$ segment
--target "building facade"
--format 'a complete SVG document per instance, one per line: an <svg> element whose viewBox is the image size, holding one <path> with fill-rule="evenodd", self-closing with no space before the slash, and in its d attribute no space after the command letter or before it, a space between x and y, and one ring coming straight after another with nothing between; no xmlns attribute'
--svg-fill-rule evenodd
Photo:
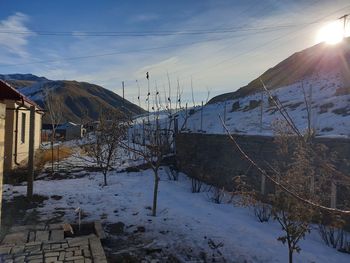
<svg viewBox="0 0 350 263"><path fill-rule="evenodd" d="M34 118L35 129L34 127L34 150L39 149L41 141L41 127L43 111L40 107L3 81L0 81L0 103L5 106L5 124L3 129L4 131L4 147L2 155L3 155L3 172L9 172L14 169L22 166L26 166L28 161L29 153L30 108L34 107L35 111Z"/></svg>

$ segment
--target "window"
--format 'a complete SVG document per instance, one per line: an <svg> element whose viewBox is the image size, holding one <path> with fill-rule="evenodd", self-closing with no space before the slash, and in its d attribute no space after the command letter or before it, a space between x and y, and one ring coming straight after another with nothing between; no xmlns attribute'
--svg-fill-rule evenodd
<svg viewBox="0 0 350 263"><path fill-rule="evenodd" d="M24 113L22 113L22 118L21 133L21 142L24 143L25 143L25 132L26 128L25 130L26 126L25 128L26 122L26 114Z"/></svg>

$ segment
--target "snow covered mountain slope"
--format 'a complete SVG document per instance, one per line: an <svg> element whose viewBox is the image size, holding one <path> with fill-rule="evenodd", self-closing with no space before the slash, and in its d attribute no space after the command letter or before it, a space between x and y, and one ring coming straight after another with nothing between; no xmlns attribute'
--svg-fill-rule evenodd
<svg viewBox="0 0 350 263"><path fill-rule="evenodd" d="M329 74L321 78L312 78L304 80L303 84L300 82L273 90L271 94L279 99L300 130L302 131L306 130L308 124L307 120L308 116L304 100L304 95L301 85L303 85L308 98L311 102L311 126L315 128L317 136L337 136L350 137L350 94L340 95L341 85L339 74ZM219 117L225 117L225 123L231 133L248 134L255 134L273 135L273 122L283 117L268 97L265 92L260 92L242 98L209 104L204 107L203 111L200 109L194 114L189 117L186 127L190 132L196 132L201 130L207 133L214 133L219 134L225 132ZM263 95L263 101L262 106L259 104ZM261 123L261 106L262 108L262 126Z"/></svg>
<svg viewBox="0 0 350 263"><path fill-rule="evenodd" d="M318 136L335 136L350 137L350 37L343 44L336 46L328 46L320 44L293 55L267 71L258 78L236 92L220 95L212 99L205 107L189 117L186 127L188 131L193 132L202 131L208 133L225 133L219 117L225 117L225 122L231 132L242 134L255 134L272 135L273 131L272 127L275 120L283 118L262 86L260 79L262 79L273 96L277 97L290 115L298 128L302 131L306 129L308 124L308 116L305 97L311 106L311 124Z"/></svg>
<svg viewBox="0 0 350 263"><path fill-rule="evenodd" d="M101 109L107 111L116 110L126 112L132 115L143 113L145 111L127 100L123 101L123 98L111 91L100 86L84 82L60 80L49 80L43 77L38 77L31 74L12 74L10 75L0 75L0 79L5 80L16 88L22 93L39 104L41 107L45 108L43 100L43 90L47 89L53 91L55 95L60 96L63 101L62 109L63 115L63 121L81 122L81 119L87 117L93 120L96 120ZM44 117L44 122L50 119L46 113Z"/></svg>

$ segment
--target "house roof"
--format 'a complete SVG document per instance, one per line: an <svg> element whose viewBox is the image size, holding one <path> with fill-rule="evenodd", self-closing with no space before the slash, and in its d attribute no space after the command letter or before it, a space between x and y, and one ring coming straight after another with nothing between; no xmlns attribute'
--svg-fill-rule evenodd
<svg viewBox="0 0 350 263"><path fill-rule="evenodd" d="M2 80L0 80L0 100L8 99L9 100L22 101L27 103L38 108L40 110L42 110L40 106L38 106L35 102L31 100L21 93L14 88L9 84L6 82Z"/></svg>
<svg viewBox="0 0 350 263"><path fill-rule="evenodd" d="M63 124L61 124L58 126L56 127L59 129L66 129L70 127L81 127L82 125L71 122L67 122Z"/></svg>

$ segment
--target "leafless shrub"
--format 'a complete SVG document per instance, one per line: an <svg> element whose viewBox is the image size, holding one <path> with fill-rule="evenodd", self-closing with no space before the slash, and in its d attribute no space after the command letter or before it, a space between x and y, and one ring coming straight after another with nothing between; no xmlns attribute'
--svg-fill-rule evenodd
<svg viewBox="0 0 350 263"><path fill-rule="evenodd" d="M179 176L179 172L171 166L167 166L169 167L166 167L165 171L167 175L169 180L176 181L178 181Z"/></svg>
<svg viewBox="0 0 350 263"><path fill-rule="evenodd" d="M350 237L348 233L346 232L341 228L337 228L332 226L328 226L320 224L318 227L318 231L322 239L326 245L334 248L340 250L350 253Z"/></svg>
<svg viewBox="0 0 350 263"><path fill-rule="evenodd" d="M191 180L191 192L193 193L197 193L201 192L203 184L204 183L200 180L196 178L192 177Z"/></svg>
<svg viewBox="0 0 350 263"><path fill-rule="evenodd" d="M271 209L271 205L265 203L260 201L257 201L253 206L254 214L258 220L262 223L264 222L268 222L270 219L272 215Z"/></svg>
<svg viewBox="0 0 350 263"><path fill-rule="evenodd" d="M320 236L326 245L333 248L343 252L350 253L350 235L347 231L349 227L349 217L342 217L339 215L331 215L328 213L321 213L321 216L319 220L318 228L318 232Z"/></svg>
<svg viewBox="0 0 350 263"><path fill-rule="evenodd" d="M237 101L233 103L232 107L231 112L238 111L240 108L240 103L241 102Z"/></svg>
<svg viewBox="0 0 350 263"><path fill-rule="evenodd" d="M208 196L209 200L217 204L219 204L223 203L224 199L226 195L225 194L225 190L224 188L214 187L212 187L214 188L210 191Z"/></svg>

